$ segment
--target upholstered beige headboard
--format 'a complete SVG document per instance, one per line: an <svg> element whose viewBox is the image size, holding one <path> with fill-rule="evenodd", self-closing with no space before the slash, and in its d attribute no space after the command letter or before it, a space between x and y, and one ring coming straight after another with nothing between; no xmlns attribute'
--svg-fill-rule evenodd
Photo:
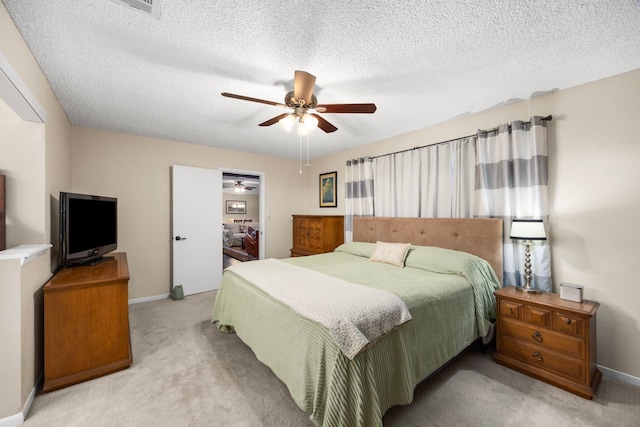
<svg viewBox="0 0 640 427"><path fill-rule="evenodd" d="M425 246L434 246L467 252L485 259L492 266L498 277L502 282L503 264L503 228L502 219L433 218L362 217L353 217L353 241L372 242L380 241L389 242L408 243Z"/></svg>

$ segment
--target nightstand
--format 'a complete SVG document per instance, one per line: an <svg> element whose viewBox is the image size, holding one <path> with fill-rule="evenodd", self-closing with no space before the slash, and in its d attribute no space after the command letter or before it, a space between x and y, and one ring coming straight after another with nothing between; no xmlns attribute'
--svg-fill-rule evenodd
<svg viewBox="0 0 640 427"><path fill-rule="evenodd" d="M499 290L494 293L497 299L497 327L495 360L499 363L588 399L595 397L595 393L602 375L596 366L596 312L600 303L586 300L580 303L560 299L559 295L554 293L528 294L510 286Z"/></svg>

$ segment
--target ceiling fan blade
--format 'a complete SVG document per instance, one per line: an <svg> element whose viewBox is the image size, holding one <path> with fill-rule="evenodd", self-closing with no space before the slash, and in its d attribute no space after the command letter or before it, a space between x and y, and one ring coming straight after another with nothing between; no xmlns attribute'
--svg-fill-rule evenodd
<svg viewBox="0 0 640 427"><path fill-rule="evenodd" d="M311 102L311 95L312 95L316 79L314 75L304 71L296 70L294 74L294 97L296 101L303 100L306 106Z"/></svg>
<svg viewBox="0 0 640 427"><path fill-rule="evenodd" d="M325 104L319 105L315 108L317 112L324 113L374 113L377 108L375 104L371 103L364 104Z"/></svg>
<svg viewBox="0 0 640 427"><path fill-rule="evenodd" d="M225 93L221 93L222 96L243 100L271 105L276 106L288 108L285 104L275 102L271 101L254 98L235 94L229 93L223 92Z"/></svg>
<svg viewBox="0 0 640 427"><path fill-rule="evenodd" d="M322 117L317 114L310 114L313 116L318 119L318 127L324 131L324 132L329 133L333 132L337 130L337 128Z"/></svg>
<svg viewBox="0 0 640 427"><path fill-rule="evenodd" d="M262 123L259 124L259 126L270 126L280 121L280 120L288 115L289 114L286 113L279 115Z"/></svg>

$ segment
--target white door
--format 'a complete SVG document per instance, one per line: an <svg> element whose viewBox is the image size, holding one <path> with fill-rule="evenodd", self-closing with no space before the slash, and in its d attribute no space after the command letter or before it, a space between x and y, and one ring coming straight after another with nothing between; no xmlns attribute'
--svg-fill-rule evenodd
<svg viewBox="0 0 640 427"><path fill-rule="evenodd" d="M184 296L217 289L221 281L222 269L222 172L218 170L173 165L172 170L172 282L173 286L182 285Z"/></svg>

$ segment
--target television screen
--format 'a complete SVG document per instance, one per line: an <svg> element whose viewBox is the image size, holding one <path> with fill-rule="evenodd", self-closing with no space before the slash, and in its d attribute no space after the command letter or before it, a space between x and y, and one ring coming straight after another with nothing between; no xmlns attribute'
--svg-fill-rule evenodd
<svg viewBox="0 0 640 427"><path fill-rule="evenodd" d="M61 193L60 202L61 245L62 265L83 264L94 264L102 260L103 255L117 249L117 199L110 197L89 195L73 193Z"/></svg>

